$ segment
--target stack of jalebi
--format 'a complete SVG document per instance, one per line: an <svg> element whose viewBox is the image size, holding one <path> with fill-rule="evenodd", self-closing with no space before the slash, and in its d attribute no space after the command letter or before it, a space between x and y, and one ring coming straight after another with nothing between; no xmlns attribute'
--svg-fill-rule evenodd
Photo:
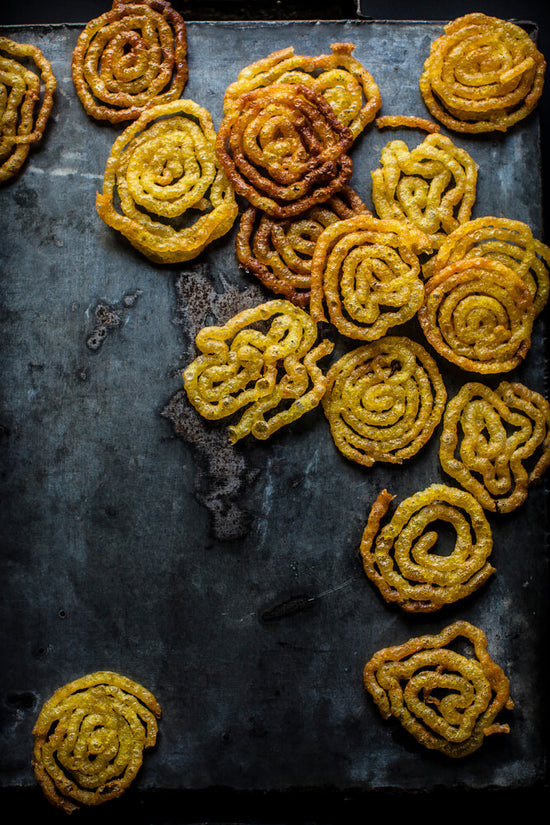
<svg viewBox="0 0 550 825"><path fill-rule="evenodd" d="M467 133L505 131L528 115L535 107L542 93L546 61L525 30L511 22L479 13L471 13L452 21L445 28L445 33L433 42L420 79L420 90L429 112L449 129Z"/></svg>
<svg viewBox="0 0 550 825"><path fill-rule="evenodd" d="M250 433L257 439L266 439L283 426L291 423L318 405L325 391L326 379L316 362L332 351L334 345L326 340L316 345L317 326L308 313L285 299L276 299L239 313L222 326L204 327L196 337L196 346L201 353L183 372L184 385L190 402L203 417L210 420L222 419L244 410L239 421L228 428L230 440L233 444Z"/></svg>
<svg viewBox="0 0 550 825"><path fill-rule="evenodd" d="M136 119L150 104L162 104L179 98L188 79L186 26L183 19L167 0L114 0L111 10L90 21L81 32L72 56L72 76L77 94L87 114L96 119L114 123Z"/></svg>
<svg viewBox="0 0 550 825"><path fill-rule="evenodd" d="M238 261L246 271L256 276L265 287L304 308L309 305L311 282L311 263L316 241L323 230L332 223L368 211L362 200L348 185L323 204L311 207L297 217L278 220L251 206L243 212L235 244Z"/></svg>
<svg viewBox="0 0 550 825"><path fill-rule="evenodd" d="M21 169L29 153L31 145L41 140L53 105L53 98L56 87L56 80L49 62L38 47L28 44L21 44L0 35L0 184L11 178Z"/></svg>
<svg viewBox="0 0 550 825"><path fill-rule="evenodd" d="M377 215L381 218L391 218L408 220L429 236L433 247L437 248L452 230L470 219L472 208L476 197L477 165L466 151L454 145L450 138L437 134L430 134L411 151L403 140L390 141L382 150L380 167L372 172L372 198Z"/></svg>
<svg viewBox="0 0 550 825"><path fill-rule="evenodd" d="M410 223L402 220L378 219L369 214L363 214L334 223L322 232L317 241L312 259L310 311L316 321L329 320L339 332L350 338L369 341L375 340L386 334L389 328L411 319L423 304L424 287L420 274L419 252L431 250L430 239Z"/></svg>
<svg viewBox="0 0 550 825"><path fill-rule="evenodd" d="M364 667L364 686L371 695L384 719L395 718L423 747L436 750L452 758L461 758L473 753L483 744L485 737L495 733L509 733L509 725L496 722L497 716L504 710L512 710L514 705L510 696L509 681L502 669L488 656L486 635L478 628L465 621L458 621L445 628L437 635L427 635L413 638L402 644L379 650ZM473 655L468 655L455 649L457 643L464 643L473 648Z"/></svg>
<svg viewBox="0 0 550 825"><path fill-rule="evenodd" d="M191 100L179 100L150 107L118 137L113 146L106 167L102 192L96 199L98 212L103 221L123 234L135 248L156 263L177 263L195 258L209 244L229 231L238 213L234 190L217 163L215 152L215 135L210 114Z"/></svg>
<svg viewBox="0 0 550 825"><path fill-rule="evenodd" d="M54 805L69 814L84 806L94 806L118 797L128 788L142 765L144 748L155 746L161 712L155 697L140 685L121 675L106 671L101 671L80 678L58 689L42 708L33 730L35 738L33 765L36 777L47 799Z"/></svg>
<svg viewBox="0 0 550 825"><path fill-rule="evenodd" d="M447 406L444 415L439 454L443 470L472 493L483 507L493 512L506 513L516 509L525 501L530 486L541 478L550 464L550 404L538 393L517 382L501 382L496 390L477 382L471 382L464 385Z"/></svg>
<svg viewBox="0 0 550 825"><path fill-rule="evenodd" d="M428 442L441 418L447 397L445 387L435 362L422 346L404 337L386 336L378 341L363 345L345 354L330 367L326 375L327 385L322 402L335 445L346 458L368 467L377 462L400 463L416 454Z"/></svg>
<svg viewBox="0 0 550 825"><path fill-rule="evenodd" d="M418 613L432 612L472 594L485 583L495 570L488 561L493 545L491 528L478 501L468 492L440 484L434 484L401 502L388 523L381 527L393 497L385 490L379 494L371 510L362 538L360 550L365 572L388 603L397 603L405 612ZM451 526L455 533L454 545L450 552L440 540L437 531L438 524Z"/></svg>

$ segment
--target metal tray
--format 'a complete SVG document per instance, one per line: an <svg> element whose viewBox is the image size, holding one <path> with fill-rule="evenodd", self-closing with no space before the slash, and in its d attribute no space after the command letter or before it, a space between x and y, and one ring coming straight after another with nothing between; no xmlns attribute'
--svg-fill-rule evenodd
<svg viewBox="0 0 550 825"><path fill-rule="evenodd" d="M383 603L362 572L358 547L371 502L384 486L401 498L434 481L447 481L437 459L438 432L423 453L400 467L377 465L369 471L347 462L336 450L320 409L263 443L227 444L225 426L209 426L185 405L180 371L194 356L194 335L205 323L223 322L244 306L273 297L237 268L233 245L234 231L191 263L178 267L154 266L99 220L94 206L109 151L120 128L99 124L86 117L73 89L69 66L80 25L3 27L2 34L38 45L51 62L59 84L53 116L41 146L32 151L21 175L0 190L0 278L2 339L2 510L3 562L0 785L8 789L32 789L32 727L42 704L61 684L103 667L124 673L153 690L163 709L159 742L146 756L132 792L203 791L214 787L260 792L290 789L385 791L530 788L545 779L544 674L548 563L546 485L534 488L522 508L509 516L491 517L496 575L477 595L428 617L409 617ZM383 722L362 686L362 667L375 650L442 627L461 617L485 629L491 655L509 674L515 706L510 735L490 737L479 751L459 764L422 749L395 724ZM288 44L304 55L329 51L331 42L349 41L382 90L383 113L425 114L416 82L431 41L441 33L441 23L355 21L188 23L190 78L184 94L209 109L218 126L224 89L244 65ZM504 136L453 137L480 165L475 215L499 214L525 221L542 236L539 123L536 114ZM353 186L370 204L370 170L378 166L381 147L393 136L415 143L416 133L380 131L371 125L353 148ZM530 353L513 376L546 394L545 323L539 317ZM449 396L469 377L440 363ZM400 331L423 340L415 321Z"/></svg>

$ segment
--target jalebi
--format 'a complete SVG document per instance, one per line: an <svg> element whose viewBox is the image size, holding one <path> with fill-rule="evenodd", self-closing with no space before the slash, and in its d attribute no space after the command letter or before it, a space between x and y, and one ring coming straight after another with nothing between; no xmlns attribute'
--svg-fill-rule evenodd
<svg viewBox="0 0 550 825"><path fill-rule="evenodd" d="M386 336L378 341L363 345L347 353L330 366L326 376L327 386L322 402L335 445L346 458L368 467L376 462L399 463L416 455L431 437L442 416L447 396L444 384L435 362L422 346L407 338Z"/></svg>
<svg viewBox="0 0 550 825"><path fill-rule="evenodd" d="M484 631L465 621L458 621L444 628L438 635L426 635L411 639L404 643L378 651L364 667L364 686L370 694L384 719L394 718L424 747L438 751L452 758L462 758L478 750L487 736L497 733L510 733L509 724L495 721L499 714L514 707L510 694L509 680L500 666L493 661L487 651L487 641ZM461 643L472 649L472 653L460 652L454 648Z"/></svg>
<svg viewBox="0 0 550 825"><path fill-rule="evenodd" d="M36 778L49 802L69 814L84 806L94 806L118 797L128 788L142 765L144 748L155 746L161 710L154 696L146 689L128 678L109 671L100 671L77 679L60 688L44 703L33 730L35 739L33 765Z"/></svg>
<svg viewBox="0 0 550 825"><path fill-rule="evenodd" d="M375 120L375 124L379 129L388 128L413 128L418 129L432 133L440 133L440 125L422 117L410 115L380 115Z"/></svg>

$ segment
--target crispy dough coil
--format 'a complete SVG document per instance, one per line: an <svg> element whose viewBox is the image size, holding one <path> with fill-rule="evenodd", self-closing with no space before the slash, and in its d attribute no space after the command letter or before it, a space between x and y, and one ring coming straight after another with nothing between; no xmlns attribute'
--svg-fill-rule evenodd
<svg viewBox="0 0 550 825"><path fill-rule="evenodd" d="M177 263L195 258L213 241L229 231L238 213L234 190L217 163L214 150L215 134L210 113L192 101L184 99L150 107L115 140L106 165L102 193L97 195L96 202L98 213L104 222L124 235L136 249L156 263Z"/></svg>
<svg viewBox="0 0 550 825"><path fill-rule="evenodd" d="M442 416L447 396L444 384L435 362L422 346L407 338L386 336L378 341L363 345L345 354L329 368L326 376L327 386L322 403L335 445L346 458L368 467L378 461L399 464L415 455L429 440Z"/></svg>
<svg viewBox="0 0 550 825"><path fill-rule="evenodd" d="M444 414L439 454L443 470L474 495L483 507L491 512L506 513L518 508L526 499L530 486L539 480L550 466L550 405L544 397L519 382L501 382L495 390L478 382L469 382L463 386L454 398L450 400Z"/></svg>
<svg viewBox="0 0 550 825"><path fill-rule="evenodd" d="M218 159L237 192L248 200L250 204L276 218L292 217L302 213L312 206L325 202L349 182L353 168L351 159L346 153L353 141L352 131L338 120L331 106L322 95L304 84L272 84L246 93L238 97L238 105L224 116L217 135L216 150Z"/></svg>
<svg viewBox="0 0 550 825"><path fill-rule="evenodd" d="M99 671L75 680L60 688L44 703L33 730L35 739L33 765L36 778L49 802L69 814L83 806L94 806L120 796L129 786L141 767L144 749L155 745L161 711L155 697L142 686L119 674L107 671Z"/></svg>
<svg viewBox="0 0 550 825"><path fill-rule="evenodd" d="M0 35L0 184L14 176L21 168L29 153L31 145L41 140L52 109L56 82L51 65L39 48L29 44L22 44Z"/></svg>
<svg viewBox="0 0 550 825"><path fill-rule="evenodd" d="M535 107L542 93L546 62L525 30L513 23L479 13L471 13L456 19L445 26L445 33L433 42L419 82L421 94L432 116L451 130L467 133L480 133L494 131L505 131L528 115Z"/></svg>
<svg viewBox="0 0 550 825"><path fill-rule="evenodd" d="M510 732L509 726L495 721L500 712L513 709L508 679L501 667L492 660L487 650L487 640L483 631L465 621L457 621L442 630L439 634L420 636L398 645L380 650L368 661L364 669L364 686L370 694L384 719L395 717L408 732L424 747L438 751L452 758L462 758L476 751L490 734ZM462 643L472 648L472 653L455 651L454 646Z"/></svg>
<svg viewBox="0 0 550 825"><path fill-rule="evenodd" d="M394 497L385 490L379 494L371 510L362 538L360 549L365 573L388 603L396 603L405 611L411 613L430 613L470 595L482 586L495 571L488 560L493 546L491 529L480 504L470 493L441 484L433 484L425 490L416 493L400 503L389 521L381 525ZM440 542L437 530L438 524L447 524L454 530L455 538L451 552L437 552Z"/></svg>
<svg viewBox="0 0 550 825"><path fill-rule="evenodd" d="M356 46L350 43L333 43L331 47L331 54L312 56L296 55L292 46L273 53L241 70L236 81L229 85L224 95L224 115L237 110L237 101L241 95L254 89L276 83L298 83L310 86L326 98L340 121L350 128L355 139L374 118L381 105L380 91L372 76L352 54Z"/></svg>
<svg viewBox="0 0 550 825"><path fill-rule="evenodd" d="M326 379L316 363L333 350L333 344L327 341L316 344L317 326L306 312L285 299L276 299L240 312L222 326L204 327L196 336L196 345L200 354L183 372L184 385L190 402L203 417L209 420L217 420L241 413L239 421L228 428L230 441L234 443L249 434L264 441L282 427L296 420L319 404L326 388Z"/></svg>
<svg viewBox="0 0 550 825"><path fill-rule="evenodd" d="M167 0L114 0L111 10L88 22L79 37L72 56L71 70L76 92L87 114L96 119L116 123L136 119L148 105L162 104L179 98L188 79L186 26L183 19Z"/></svg>

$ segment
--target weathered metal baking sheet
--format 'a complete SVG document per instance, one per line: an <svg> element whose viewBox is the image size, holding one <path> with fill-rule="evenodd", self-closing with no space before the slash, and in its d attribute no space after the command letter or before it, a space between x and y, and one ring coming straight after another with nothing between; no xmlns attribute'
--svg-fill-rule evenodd
<svg viewBox="0 0 550 825"><path fill-rule="evenodd" d="M32 727L41 705L59 685L103 667L125 673L154 691L163 709L160 742L147 754L136 784L140 790L314 788L428 790L466 787L474 789L529 787L545 776L546 756L543 725L545 630L548 617L546 486L536 487L517 513L493 519L495 577L478 595L428 617L406 616L382 602L362 572L357 548L373 497L385 486L400 499L444 477L437 459L437 436L419 456L401 467L379 465L368 471L345 460L336 449L320 409L263 443L227 444L224 426L205 425L184 403L180 370L194 357L193 336L205 323L222 322L245 306L271 297L236 267L232 233L188 265L164 268L151 264L97 218L94 199L117 128L95 123L84 115L70 78L70 56L81 28L72 25L5 28L6 35L38 45L51 61L58 83L54 113L44 141L31 155L21 175L0 191L2 503L3 567L0 767L3 787L32 787ZM362 687L362 666L377 649L441 627L461 617L485 629L491 654L510 676L515 706L510 734L489 737L481 750L458 763L423 750L394 723L384 723ZM329 51L331 42L348 41L381 87L384 114L424 114L416 82L431 41L442 32L437 23L299 22L188 24L190 77L185 95L210 110L218 126L224 89L244 65L288 44L304 55ZM539 130L536 115L503 136L452 138L471 153L480 168L475 216L498 214L528 222L539 238L542 230ZM390 134L370 127L353 148L353 186L370 204L370 175ZM513 376L546 393L545 328L539 318L531 352ZM465 376L441 364L450 396ZM413 323L401 330L423 340ZM412 143L417 135L393 132Z"/></svg>

